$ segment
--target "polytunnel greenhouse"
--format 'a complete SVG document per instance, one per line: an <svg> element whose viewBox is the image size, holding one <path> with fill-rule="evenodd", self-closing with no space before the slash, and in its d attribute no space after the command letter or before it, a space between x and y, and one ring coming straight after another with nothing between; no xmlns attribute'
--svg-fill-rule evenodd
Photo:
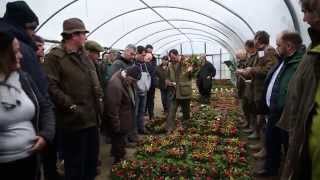
<svg viewBox="0 0 320 180"><path fill-rule="evenodd" d="M320 67L320 0L236 0L87 0L26 0L22 1L0 0L0 175L1 179L52 180L153 179L174 179L269 180L273 179L290 180L308 179L316 180L320 178L319 150L320 134L319 114L320 94L319 87Z"/></svg>

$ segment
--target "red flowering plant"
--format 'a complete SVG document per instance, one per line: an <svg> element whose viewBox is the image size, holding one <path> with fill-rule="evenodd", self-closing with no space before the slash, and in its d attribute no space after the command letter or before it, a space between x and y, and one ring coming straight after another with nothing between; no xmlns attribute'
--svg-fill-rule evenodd
<svg viewBox="0 0 320 180"><path fill-rule="evenodd" d="M246 145L240 138L240 134L237 128L237 120L240 114L238 107L233 107L228 110L210 106L199 106L195 101L193 106L198 106L197 111L192 111L192 116L186 128L182 128L179 122L177 129L172 133L168 135L154 135L146 136L139 146L135 155L136 160L124 161L117 165L113 166L111 174L111 179L209 179L232 179L247 180L251 179L250 174L250 168L248 164L248 155ZM222 96L213 101L231 101L232 97L226 97ZM231 106L231 103L226 102L224 103Z"/></svg>

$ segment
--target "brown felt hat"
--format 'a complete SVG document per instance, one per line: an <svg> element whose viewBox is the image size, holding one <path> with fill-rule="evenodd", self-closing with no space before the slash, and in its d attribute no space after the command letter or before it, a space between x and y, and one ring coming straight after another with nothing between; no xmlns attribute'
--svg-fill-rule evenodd
<svg viewBox="0 0 320 180"><path fill-rule="evenodd" d="M61 35L66 34L71 34L77 32L82 32L89 33L88 29L87 31L83 22L83 21L77 18L71 18L66 20L63 23L63 33L62 31Z"/></svg>

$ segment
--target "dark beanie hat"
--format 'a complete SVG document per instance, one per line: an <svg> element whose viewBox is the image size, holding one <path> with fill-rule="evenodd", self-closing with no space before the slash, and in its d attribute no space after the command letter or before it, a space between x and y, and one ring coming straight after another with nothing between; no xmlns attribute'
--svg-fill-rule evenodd
<svg viewBox="0 0 320 180"><path fill-rule="evenodd" d="M0 31L0 50L4 50L8 48L10 46L12 46L12 43L15 37L10 33L6 31Z"/></svg>
<svg viewBox="0 0 320 180"><path fill-rule="evenodd" d="M28 5L23 1L14 1L16 2L11 2L7 3L6 7L6 11L3 18L6 20L10 20L9 21L14 23L19 26L24 27L26 23L31 23L36 22L37 24L39 23L38 18Z"/></svg>
<svg viewBox="0 0 320 180"><path fill-rule="evenodd" d="M145 48L148 49L148 48L153 49L153 46L150 44L148 44L148 46L147 44Z"/></svg>
<svg viewBox="0 0 320 180"><path fill-rule="evenodd" d="M136 66L132 66L128 68L127 67L126 72L127 76L129 76L137 80L140 80L141 76L141 71L140 67Z"/></svg>

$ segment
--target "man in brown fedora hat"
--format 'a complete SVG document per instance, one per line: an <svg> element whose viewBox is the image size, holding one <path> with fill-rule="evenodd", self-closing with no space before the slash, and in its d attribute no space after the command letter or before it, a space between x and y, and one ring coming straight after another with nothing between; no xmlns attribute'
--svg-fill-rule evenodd
<svg viewBox="0 0 320 180"><path fill-rule="evenodd" d="M77 18L73 18L63 21L63 31L61 34L63 38L61 46L53 48L47 56L44 65L48 75L49 83L49 92L56 108L57 124L58 132L61 138L61 147L65 165L65 180L93 180L96 175L96 171L98 156L98 150L99 146L98 141L98 115L101 114L102 92L94 64L88 58L83 47L85 43L87 31L83 22Z"/></svg>

